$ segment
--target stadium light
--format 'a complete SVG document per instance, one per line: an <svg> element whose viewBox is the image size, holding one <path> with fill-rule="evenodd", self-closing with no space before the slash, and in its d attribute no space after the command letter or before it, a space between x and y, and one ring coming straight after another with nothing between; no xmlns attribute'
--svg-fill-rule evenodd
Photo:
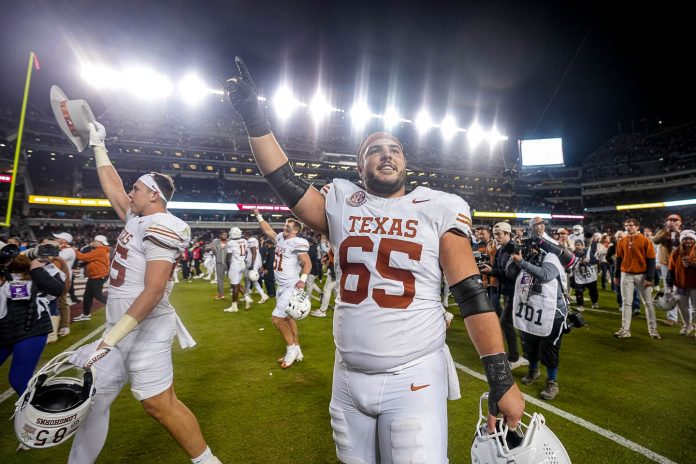
<svg viewBox="0 0 696 464"><path fill-rule="evenodd" d="M273 98L273 105L278 116L282 119L289 117L300 104L293 95L290 89L286 86L283 86L278 89Z"/></svg>
<svg viewBox="0 0 696 464"><path fill-rule="evenodd" d="M402 119L396 110L392 106L385 111L382 117L384 124L387 129L390 129L396 125Z"/></svg>
<svg viewBox="0 0 696 464"><path fill-rule="evenodd" d="M310 103L309 108L310 113L316 124L322 119L327 116L335 110L332 106L320 92L317 92Z"/></svg>
<svg viewBox="0 0 696 464"><path fill-rule="evenodd" d="M186 103L195 104L199 102L209 94L211 93L203 81L195 74L187 74L180 82L178 87L180 96L184 99Z"/></svg>
<svg viewBox="0 0 696 464"><path fill-rule="evenodd" d="M108 67L101 65L84 64L81 73L83 79L96 88L112 88L117 87L120 79L118 73Z"/></svg>
<svg viewBox="0 0 696 464"><path fill-rule="evenodd" d="M166 77L148 68L135 67L126 70L123 75L123 81L127 91L136 96L141 98L148 99L167 97L173 93L173 86L170 80Z"/></svg>
<svg viewBox="0 0 696 464"><path fill-rule="evenodd" d="M415 120L416 129L420 132L424 134L428 132L433 126L433 121L426 109L420 111Z"/></svg>
<svg viewBox="0 0 696 464"><path fill-rule="evenodd" d="M494 127L489 133L485 134L485 137L488 141L491 147L495 146L498 142L504 141L508 139L508 137L503 135L499 132L497 128Z"/></svg>
<svg viewBox="0 0 696 464"><path fill-rule="evenodd" d="M369 108L365 102L356 102L351 110L352 125L356 128L363 128L368 122L371 118L372 114Z"/></svg>
<svg viewBox="0 0 696 464"><path fill-rule="evenodd" d="M443 120L441 124L441 128L442 134L445 140L449 140L453 138L459 130L456 122L453 116L447 115Z"/></svg>
<svg viewBox="0 0 696 464"><path fill-rule="evenodd" d="M485 134L482 128L477 123L473 123L471 127L467 130L467 137L469 144L472 149L477 147L484 138Z"/></svg>

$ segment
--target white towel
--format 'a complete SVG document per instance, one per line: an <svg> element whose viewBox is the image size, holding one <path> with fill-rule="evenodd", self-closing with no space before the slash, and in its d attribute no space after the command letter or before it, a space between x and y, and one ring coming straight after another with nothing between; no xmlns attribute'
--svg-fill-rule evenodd
<svg viewBox="0 0 696 464"><path fill-rule="evenodd" d="M196 345L196 341L192 337L184 325L179 316L175 312L176 321L176 325L177 337L180 345L182 349L190 348Z"/></svg>
<svg viewBox="0 0 696 464"><path fill-rule="evenodd" d="M456 400L461 398L460 386L456 369L454 362L449 349L446 343L443 348L443 352L446 358L447 363L448 383L448 400Z"/></svg>

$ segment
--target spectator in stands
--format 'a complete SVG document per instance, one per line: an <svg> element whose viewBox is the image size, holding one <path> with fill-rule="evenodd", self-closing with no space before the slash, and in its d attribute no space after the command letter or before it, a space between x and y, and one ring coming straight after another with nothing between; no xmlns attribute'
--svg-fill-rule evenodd
<svg viewBox="0 0 696 464"><path fill-rule="evenodd" d="M31 258L19 253L18 248L6 249L8 245L0 242L0 263L4 270L0 278L0 367L12 354L12 361L9 370L9 383L16 393L21 396L33 374L45 346L48 335L52 330L48 301L61 295L64 290L64 284L59 270L43 257Z"/></svg>
<svg viewBox="0 0 696 464"><path fill-rule="evenodd" d="M659 263L661 275L663 280L665 279L668 271L668 263L673 250L677 249L680 244L680 234L682 227L682 219L680 215L672 213L666 219L664 228L656 232L653 241L657 246L657 254L659 258ZM667 317L666 324L670 326L678 324L677 308L667 311ZM666 284L663 281L663 289Z"/></svg>
<svg viewBox="0 0 696 464"><path fill-rule="evenodd" d="M69 233L65 232L52 235L58 240L60 251L59 257L66 263L69 284L68 285L68 291L60 296L58 302L60 313L60 323L58 333L59 336L64 336L70 333L70 327L71 318L68 292L73 288L73 269L76 259L75 251L71 246L74 237Z"/></svg>
<svg viewBox="0 0 696 464"><path fill-rule="evenodd" d="M104 304L107 302L107 296L102 293L104 284L109 277L109 260L110 250L108 240L102 235L96 235L90 244L88 249L82 249L85 251L76 251L76 256L79 261L86 262L86 269L87 281L83 298L83 313L72 320L75 321L86 321L91 320L91 310L93 299L96 299Z"/></svg>
<svg viewBox="0 0 696 464"><path fill-rule="evenodd" d="M671 254L669 259L668 272L665 280L668 288L673 288L673 293L676 293L677 302L677 306L682 316L683 324L680 335L689 335L694 329L693 320L693 316L690 311L690 307L693 308L696 303L696 246L696 233L692 230L685 230L680 233L680 246L674 249Z"/></svg>
<svg viewBox="0 0 696 464"><path fill-rule="evenodd" d="M640 222L636 219L629 218L624 222L627 235L618 242L616 255L617 261L615 276L615 284L620 286L623 301L622 308L622 321L621 328L613 334L618 338L628 338L632 336L630 330L634 292L636 288L645 306L649 337L657 340L661 338L656 328L656 319L652 294L653 277L655 266L655 252L651 242L639 232Z"/></svg>
<svg viewBox="0 0 696 464"><path fill-rule="evenodd" d="M209 244L205 248L206 251L212 251L215 257L217 288L217 294L215 297L216 300L220 300L225 298L224 291L224 277L227 273L226 262L226 253L225 249L227 242L228 232L224 230L220 232L219 237L215 239Z"/></svg>

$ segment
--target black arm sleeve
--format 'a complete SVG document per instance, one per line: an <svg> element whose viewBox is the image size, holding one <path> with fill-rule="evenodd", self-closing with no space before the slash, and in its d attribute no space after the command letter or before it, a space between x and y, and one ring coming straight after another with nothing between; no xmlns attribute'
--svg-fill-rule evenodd
<svg viewBox="0 0 696 464"><path fill-rule="evenodd" d="M653 280L655 275L655 258L647 258L646 261L647 266L646 271L646 275L649 280Z"/></svg>

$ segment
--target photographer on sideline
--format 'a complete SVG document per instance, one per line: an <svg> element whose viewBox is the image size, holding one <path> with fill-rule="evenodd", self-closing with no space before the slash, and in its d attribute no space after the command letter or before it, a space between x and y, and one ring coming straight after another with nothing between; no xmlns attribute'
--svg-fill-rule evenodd
<svg viewBox="0 0 696 464"><path fill-rule="evenodd" d="M50 304L63 293L65 275L46 258L54 253L58 255L57 248L43 245L30 250L31 253L21 254L17 245L0 243L0 367L12 355L12 359L9 371L9 382L14 391L20 396L24 393L38 363L47 341L48 334L53 330L50 314Z"/></svg>
<svg viewBox="0 0 696 464"><path fill-rule="evenodd" d="M492 266L483 263L480 267L481 273L495 278L497 285L496 293L503 296L503 309L498 305L496 310L500 319L502 329L508 348L508 359L512 369L530 364L524 357L520 357L517 342L517 334L512 319L512 307L515 284L515 277L510 278L506 276L505 268L509 261L514 250L514 244L512 240L512 229L509 223L499 222L493 228L493 236L499 246L495 254Z"/></svg>
<svg viewBox="0 0 696 464"><path fill-rule="evenodd" d="M568 307L565 299L562 279L564 271L558 257L552 253L546 253L538 247L538 241L527 241L528 247L523 251L518 249L512 254L512 258L506 270L508 278L513 278L519 272L516 279L512 311L514 326L521 330L522 347L529 362L529 371L520 381L526 385L531 385L540 377L539 362L546 367L547 377L545 389L540 392L540 398L547 400L553 400L559 392L557 380L561 343ZM549 237L544 234L545 223L539 216L530 220L531 237Z"/></svg>

